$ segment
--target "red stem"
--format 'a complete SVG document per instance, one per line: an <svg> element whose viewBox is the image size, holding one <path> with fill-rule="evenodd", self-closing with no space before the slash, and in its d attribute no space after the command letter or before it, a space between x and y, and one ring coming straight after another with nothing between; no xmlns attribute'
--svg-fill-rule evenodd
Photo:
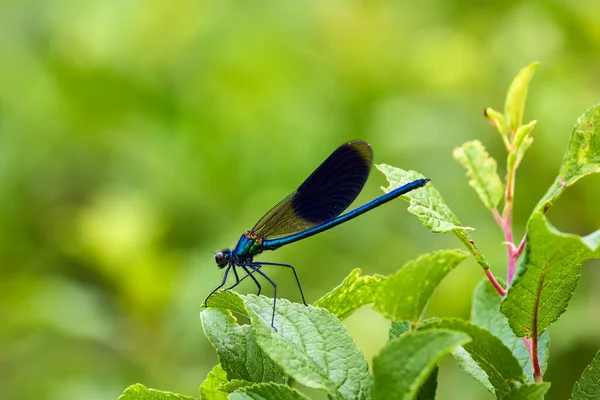
<svg viewBox="0 0 600 400"><path fill-rule="evenodd" d="M494 276L490 269L485 269L485 273L489 280L497 291L501 296L505 296L507 292L506 291L499 283Z"/></svg>
<svg viewBox="0 0 600 400"><path fill-rule="evenodd" d="M518 248L515 247L512 226L512 208L507 208L505 211L505 218L502 217L497 210L493 210L494 217L504 233L505 241L507 245L508 268L507 279L509 287L515 275L517 261L524 247L524 241L522 241Z"/></svg>
<svg viewBox="0 0 600 400"><path fill-rule="evenodd" d="M533 326L531 338L531 356L534 380L539 383L543 382L543 378L541 368L539 361L538 336L538 331L537 327L538 323L537 312L539 305L539 295L536 300L535 305L536 311L534 311Z"/></svg>
<svg viewBox="0 0 600 400"><path fill-rule="evenodd" d="M539 349L538 345L539 341L537 335L537 331L532 339L524 337L523 336L522 340L526 347L532 361L532 370L535 382L543 382L541 367L539 361Z"/></svg>
<svg viewBox="0 0 600 400"><path fill-rule="evenodd" d="M524 249L526 242L526 237L523 237L523 238L520 243L517 249L517 253L519 257L520 256Z"/></svg>
<svg viewBox="0 0 600 400"><path fill-rule="evenodd" d="M504 202L504 209L502 215L495 209L492 212L495 219L503 231L507 248L508 263L507 280L507 290L510 286L515 276L517 262L524 249L526 242L526 236L521 241L518 247L515 246L512 225L512 213L513 209L515 176L518 163L514 163L512 168L507 171L506 180L506 186ZM543 377L539 360L537 322L537 314L539 303L539 298L538 296L534 313L533 330L531 339L523 338L522 339L528 350L532 363L533 375L535 382L543 382ZM486 275L501 296L505 296L507 291L502 288L489 270L485 270ZM509 153L514 150L509 149Z"/></svg>
<svg viewBox="0 0 600 400"><path fill-rule="evenodd" d="M499 226L502 227L504 226L504 221L500 214L499 213L497 209L494 209L492 212L494 217L496 220Z"/></svg>
<svg viewBox="0 0 600 400"><path fill-rule="evenodd" d="M541 368L539 361L538 348L538 337L536 331L532 337L531 342L532 345L531 350L531 354L533 370L533 375L535 382L539 383L543 382L543 378Z"/></svg>

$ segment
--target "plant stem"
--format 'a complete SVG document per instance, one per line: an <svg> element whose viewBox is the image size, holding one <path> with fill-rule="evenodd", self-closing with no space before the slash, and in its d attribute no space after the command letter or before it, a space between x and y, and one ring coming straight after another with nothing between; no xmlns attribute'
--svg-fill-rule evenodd
<svg viewBox="0 0 600 400"><path fill-rule="evenodd" d="M516 269L516 264L519 257L522 252L524 245L524 239L517 249L514 243L514 239L512 229L512 207L507 211L505 207L505 217L501 217L497 210L493 210L494 217L504 233L505 241L507 245L508 269L507 280L508 286L512 282Z"/></svg>
<svg viewBox="0 0 600 400"><path fill-rule="evenodd" d="M541 368L539 361L538 344L538 339L537 332L534 332L531 341L531 355L534 381L538 383L543 382L543 378Z"/></svg>
<svg viewBox="0 0 600 400"><path fill-rule="evenodd" d="M508 152L505 195L502 216L495 208L492 212L494 217L504 234L505 242L507 245L508 267L507 272L507 290L514 278L516 271L516 264L525 247L526 241L526 236L522 239L518 246L515 245L512 224L516 170L517 170L520 160L515 161L516 153L516 149L508 146ZM537 331L537 312L534 316L534 325L531 339L523 338L522 339L528 350L532 363L533 375L535 382L543 382L542 372L539 360L538 338ZM498 283L490 271L486 270L487 277L494 286L500 295L505 296L507 292Z"/></svg>
<svg viewBox="0 0 600 400"><path fill-rule="evenodd" d="M510 285L513 279L516 272L516 266L517 262L523 251L526 243L526 236L524 236L520 243L518 247L513 246L509 248L509 253L508 276L508 285Z"/></svg>
<svg viewBox="0 0 600 400"><path fill-rule="evenodd" d="M489 280L497 291L501 296L505 296L507 292L506 291L500 284L496 279L490 269L485 269L485 273Z"/></svg>
<svg viewBox="0 0 600 400"><path fill-rule="evenodd" d="M504 223L501 226L505 237L505 241L509 244L507 250L508 261L507 284L510 285L514 277L518 256L514 241L512 225L512 217L514 197L514 190L517 165L516 163L507 162L507 167L506 184L504 208L502 217ZM509 161L513 156L513 154L509 153L508 157Z"/></svg>
<svg viewBox="0 0 600 400"><path fill-rule="evenodd" d="M520 257L520 255L523 251L526 243L526 237L523 237L523 238L519 245L517 249L517 253Z"/></svg>
<svg viewBox="0 0 600 400"><path fill-rule="evenodd" d="M522 340L526 347L532 361L532 369L534 380L537 382L543 382L541 367L539 361L539 340L537 336L537 331L536 335L532 336L536 339L530 339L523 336Z"/></svg>
<svg viewBox="0 0 600 400"><path fill-rule="evenodd" d="M492 212L494 217L496 220L499 226L502 227L504 226L504 220L500 214L499 213L497 209L494 209Z"/></svg>

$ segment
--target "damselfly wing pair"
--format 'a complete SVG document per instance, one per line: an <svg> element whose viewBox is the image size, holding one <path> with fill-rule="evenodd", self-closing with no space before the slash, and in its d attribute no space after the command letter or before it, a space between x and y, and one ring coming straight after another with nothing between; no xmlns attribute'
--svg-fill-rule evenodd
<svg viewBox="0 0 600 400"><path fill-rule="evenodd" d="M309 237L337 226L402 195L425 185L430 179L417 179L383 195L347 213L340 215L356 198L365 185L373 163L373 153L369 144L361 140L354 140L341 145L293 192L282 200L262 217L252 229L242 234L234 249L225 249L216 253L215 258L218 268L225 269L222 283L208 295L205 302L226 284L229 273L233 271L235 283L223 290L231 290L249 276L256 285L260 295L261 287L256 275L260 275L273 286L274 292L271 326L275 329L274 323L277 293L277 284L262 270L262 266L277 266L291 269L295 278L303 301L306 305L301 285L294 267L289 264L259 261L255 261L254 257L266 250L275 250L286 245ZM239 268L244 274L240 279Z"/></svg>

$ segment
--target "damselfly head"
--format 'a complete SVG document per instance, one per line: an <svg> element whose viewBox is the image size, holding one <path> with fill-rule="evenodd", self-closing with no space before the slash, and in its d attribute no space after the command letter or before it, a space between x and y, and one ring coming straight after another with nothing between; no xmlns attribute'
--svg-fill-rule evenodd
<svg viewBox="0 0 600 400"><path fill-rule="evenodd" d="M223 268L227 266L229 263L231 256L231 250L227 249L223 249L225 250L220 251L215 254L215 260L219 268Z"/></svg>

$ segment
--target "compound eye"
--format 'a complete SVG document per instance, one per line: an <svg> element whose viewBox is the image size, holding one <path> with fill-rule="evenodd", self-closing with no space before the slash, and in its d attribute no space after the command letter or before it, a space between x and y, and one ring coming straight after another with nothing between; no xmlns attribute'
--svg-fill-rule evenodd
<svg viewBox="0 0 600 400"><path fill-rule="evenodd" d="M218 266L221 268L227 265L227 262L226 257L221 250L215 254L215 260Z"/></svg>

